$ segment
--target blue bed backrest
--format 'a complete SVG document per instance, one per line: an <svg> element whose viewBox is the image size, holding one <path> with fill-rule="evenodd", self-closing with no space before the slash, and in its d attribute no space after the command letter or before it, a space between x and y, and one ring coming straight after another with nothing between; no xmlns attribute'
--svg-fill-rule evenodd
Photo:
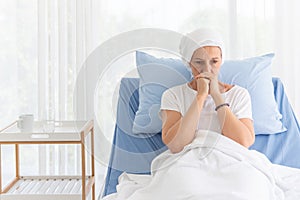
<svg viewBox="0 0 300 200"><path fill-rule="evenodd" d="M139 78L123 78L120 87L117 114L117 122L115 128L112 150L105 183L104 196L116 192L116 187L119 175L124 171L131 173L142 174L149 174L151 162L156 156L167 149L161 139L161 133L154 135L134 135L132 132L132 123L139 104L139 96L138 92L139 82ZM254 144L251 148L259 151L263 153L274 163L300 168L300 157L296 157L300 150L300 131L298 123L291 107L285 94L283 86L281 82L278 78L273 78L274 92L279 110L283 116L282 121L284 125L289 129L285 132L273 135L258 135Z"/></svg>
<svg viewBox="0 0 300 200"><path fill-rule="evenodd" d="M258 150L263 153L274 163L292 167L300 168L300 156L298 156L300 152L300 131L299 124L285 93L283 85L279 78L273 78L274 92L275 97L279 110L282 115L282 119L281 120L285 127L287 127L287 131L278 134L272 135L262 135L256 136L255 142L250 149Z"/></svg>
<svg viewBox="0 0 300 200"><path fill-rule="evenodd" d="M117 111L117 116L114 134L113 144L105 183L104 196L116 192L116 187L119 175L124 171L131 173L142 174L149 174L151 161L159 154L167 149L161 139L161 133L153 135L136 135L132 133L133 120L139 104L139 96L138 92L139 82L139 78L123 78L120 85L119 96Z"/></svg>

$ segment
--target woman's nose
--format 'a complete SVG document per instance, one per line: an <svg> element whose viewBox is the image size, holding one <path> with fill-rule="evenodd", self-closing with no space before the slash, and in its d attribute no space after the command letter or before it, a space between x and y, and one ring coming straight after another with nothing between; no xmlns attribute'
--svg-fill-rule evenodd
<svg viewBox="0 0 300 200"><path fill-rule="evenodd" d="M211 68L212 69L210 64L205 64L205 65L202 70L202 72L211 72Z"/></svg>

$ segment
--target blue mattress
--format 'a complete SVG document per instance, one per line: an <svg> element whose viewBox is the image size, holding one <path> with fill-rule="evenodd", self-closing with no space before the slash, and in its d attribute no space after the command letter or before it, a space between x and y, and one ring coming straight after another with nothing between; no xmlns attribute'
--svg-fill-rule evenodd
<svg viewBox="0 0 300 200"><path fill-rule="evenodd" d="M116 192L116 186L118 182L118 178L121 173L125 171L129 173L144 174L149 174L151 162L156 156L167 149L161 139L161 132L154 135L136 135L132 133L132 123L139 104L139 96L138 92L139 80L138 78L123 78L120 87L117 114L117 122L115 128L113 143L106 179L103 196ZM283 117L282 121L288 130L284 132L273 135L257 135L255 142L250 148L264 153L273 163L300 168L300 155L296 155L300 153L300 130L299 125L285 93L283 85L279 78L273 78L274 92L278 107Z"/></svg>

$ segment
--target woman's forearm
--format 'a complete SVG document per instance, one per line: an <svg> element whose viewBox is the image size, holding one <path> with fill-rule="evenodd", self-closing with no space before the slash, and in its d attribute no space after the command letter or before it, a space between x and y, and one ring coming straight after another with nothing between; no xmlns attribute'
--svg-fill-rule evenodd
<svg viewBox="0 0 300 200"><path fill-rule="evenodd" d="M248 148L248 147L252 145L254 141L254 137L250 129L233 114L229 106L223 106L218 109L217 112L218 117L223 135L228 137L242 145ZM224 103L222 96L218 96L214 98L214 99L216 106L220 105Z"/></svg>
<svg viewBox="0 0 300 200"><path fill-rule="evenodd" d="M185 115L172 126L165 135L164 140L164 141L167 145L171 151L171 152L176 153L180 152L186 145L191 143L193 141L198 124L200 116L201 111L205 100L205 97L199 96L197 96L190 106L188 110Z"/></svg>

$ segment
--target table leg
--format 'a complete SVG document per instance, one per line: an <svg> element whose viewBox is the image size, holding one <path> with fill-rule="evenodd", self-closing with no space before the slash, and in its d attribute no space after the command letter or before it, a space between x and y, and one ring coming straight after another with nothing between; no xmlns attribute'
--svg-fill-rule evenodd
<svg viewBox="0 0 300 200"><path fill-rule="evenodd" d="M2 152L1 151L2 147L0 143L0 194L2 194L2 170L1 165L2 167L2 162L1 157L2 159Z"/></svg>
<svg viewBox="0 0 300 200"><path fill-rule="evenodd" d="M95 177L95 162L94 158L95 160L94 153L94 128L92 128L91 131L91 154L92 170L92 177L96 178ZM95 200L95 181L92 187L92 199Z"/></svg>
<svg viewBox="0 0 300 200"><path fill-rule="evenodd" d="M16 158L15 156L16 162L15 160L16 164L16 178L19 178L20 176L20 170L19 165L20 167L19 162L19 144L15 144L15 154Z"/></svg>
<svg viewBox="0 0 300 200"><path fill-rule="evenodd" d="M85 179L86 175L85 158L85 140L84 133L81 133L81 159L82 175L82 200L86 199L85 182L86 182Z"/></svg>

